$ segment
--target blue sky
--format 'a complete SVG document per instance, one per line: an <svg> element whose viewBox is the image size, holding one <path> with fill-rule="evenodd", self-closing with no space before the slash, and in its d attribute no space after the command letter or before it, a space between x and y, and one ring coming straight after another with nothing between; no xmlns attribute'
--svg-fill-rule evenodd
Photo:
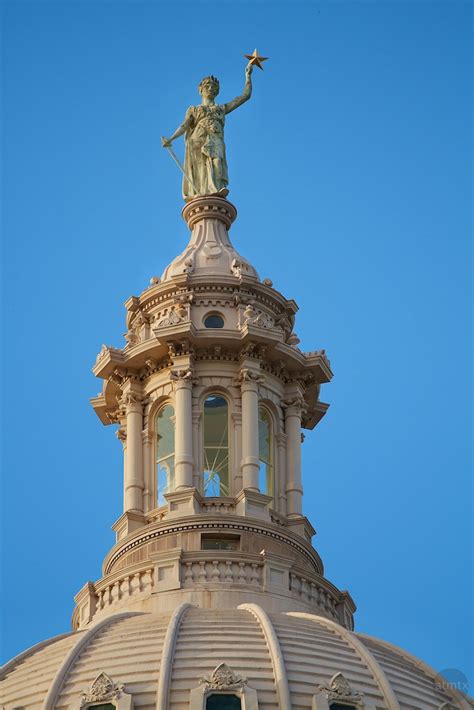
<svg viewBox="0 0 474 710"><path fill-rule="evenodd" d="M321 396L332 405L324 421L304 442L305 511L319 532L314 543L325 562L327 576L341 588L349 588L358 605L357 628L406 648L438 669L458 668L471 677L471 600L470 367L470 77L471 5L466 2L174 2L6 2L3 6L3 306L4 310L3 411L3 659L69 627L73 596L88 579L98 579L102 559L114 541L110 527L121 511L121 445L96 417L87 400L101 389L90 370L101 344L123 345L125 299L143 289L187 243L187 229L181 219L180 175L158 140L176 129L187 107L198 100L196 85L209 72L219 76L223 102L241 92L246 54L256 47L270 58L263 73L255 70L253 100L230 116L226 128L232 199L240 212L231 234L236 247L300 307L296 328L305 351L326 347L336 377Z"/></svg>

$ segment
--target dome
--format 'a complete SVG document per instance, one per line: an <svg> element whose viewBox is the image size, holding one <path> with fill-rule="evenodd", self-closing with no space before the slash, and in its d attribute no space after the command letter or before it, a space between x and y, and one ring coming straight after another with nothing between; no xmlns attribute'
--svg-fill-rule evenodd
<svg viewBox="0 0 474 710"><path fill-rule="evenodd" d="M90 627L41 643L15 658L4 667L0 684L1 701L7 710L18 708L58 710L95 706L106 709L110 700L113 706L149 710L163 709L181 710L205 707L203 698L213 689L223 692L231 690L244 701L242 707L263 710L316 710L329 707L380 710L434 710L470 707L459 693L442 689L433 670L404 651L382 641L349 631L338 623L318 615L294 612L268 614L260 605L248 604L220 610L185 604L168 613L121 613L112 615Z"/></svg>

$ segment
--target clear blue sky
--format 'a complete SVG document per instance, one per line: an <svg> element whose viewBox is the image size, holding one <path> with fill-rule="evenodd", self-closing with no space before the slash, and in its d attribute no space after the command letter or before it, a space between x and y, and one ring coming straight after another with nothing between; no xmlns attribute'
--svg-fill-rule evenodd
<svg viewBox="0 0 474 710"><path fill-rule="evenodd" d="M304 442L305 511L319 531L314 543L325 561L327 576L341 588L349 588L358 605L357 628L406 648L439 669L455 667L470 675L471 548L470 427L470 79L471 5L466 2L172 2L37 2L3 3L4 137L3 176L4 304L4 620L2 654L5 658L42 639L69 629L73 596L87 580L99 578L101 560L114 541L110 526L122 511L121 448L112 428L103 428L87 401L101 389L90 370L101 344L123 345L125 299L140 292L186 244L187 230L181 219L180 175L158 140L175 129L189 105L198 101L196 85L209 72L220 77L222 101L236 96L243 86L244 53L257 48L270 58L263 73L255 70L253 100L230 116L226 127L232 198L240 212L231 234L238 249L289 298L298 301L297 329L304 350L326 348L336 375L321 397L332 404L327 417Z"/></svg>

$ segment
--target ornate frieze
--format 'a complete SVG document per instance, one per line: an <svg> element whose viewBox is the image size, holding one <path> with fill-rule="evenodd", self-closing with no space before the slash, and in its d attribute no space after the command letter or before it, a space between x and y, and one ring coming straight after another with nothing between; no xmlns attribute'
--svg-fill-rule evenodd
<svg viewBox="0 0 474 710"><path fill-rule="evenodd" d="M205 677L200 679L200 684L205 686L206 691L207 690L230 691L243 689L247 684L247 679L237 676L226 663L221 663L213 671L208 678Z"/></svg>
<svg viewBox="0 0 474 710"><path fill-rule="evenodd" d="M343 674L340 672L334 675L331 679L328 686L319 686L319 691L324 693L327 697L328 701L333 702L341 701L357 705L360 705L363 701L363 695L354 691L348 681Z"/></svg>
<svg viewBox="0 0 474 710"><path fill-rule="evenodd" d="M92 703L94 703L117 700L122 694L125 686L121 683L115 683L106 673L101 672L93 682L90 687L90 689L82 694L80 707L82 708Z"/></svg>

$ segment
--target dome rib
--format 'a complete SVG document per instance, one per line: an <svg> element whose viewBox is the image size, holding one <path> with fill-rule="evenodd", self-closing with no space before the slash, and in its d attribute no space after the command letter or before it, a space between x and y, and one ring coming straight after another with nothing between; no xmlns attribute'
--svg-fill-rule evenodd
<svg viewBox="0 0 474 710"><path fill-rule="evenodd" d="M324 625L339 634L353 649L366 664L377 683L387 706L391 710L401 710L400 705L384 671L376 659L367 647L358 639L356 635L335 622L324 617L302 612L286 612L287 616L306 619Z"/></svg>
<svg viewBox="0 0 474 710"><path fill-rule="evenodd" d="M436 677L438 674L430 665L396 645L381 639L362 633L357 633L362 639L366 639L376 645L384 647L390 651L395 652L414 665L425 674L432 677ZM467 702L463 694L452 685L449 691L453 697L463 710L472 710L472 706Z"/></svg>
<svg viewBox="0 0 474 710"><path fill-rule="evenodd" d="M186 613L193 605L188 603L184 603L175 609L170 619L163 644L162 657L158 682L156 705L157 710L168 707L172 670L177 639L182 621Z"/></svg>
<svg viewBox="0 0 474 710"><path fill-rule="evenodd" d="M82 652L96 636L99 632L109 625L126 618L143 615L139 612L126 612L107 617L88 630L83 632L78 640L70 650L59 667L50 686L46 697L42 706L42 710L55 710L63 684L70 670Z"/></svg>
<svg viewBox="0 0 474 710"><path fill-rule="evenodd" d="M291 706L290 694L286 669L279 641L275 630L271 620L267 613L259 605L253 604L240 604L238 609L245 610L254 616L258 622L264 635L270 655L271 660L276 683L278 700L280 710L288 710Z"/></svg>

